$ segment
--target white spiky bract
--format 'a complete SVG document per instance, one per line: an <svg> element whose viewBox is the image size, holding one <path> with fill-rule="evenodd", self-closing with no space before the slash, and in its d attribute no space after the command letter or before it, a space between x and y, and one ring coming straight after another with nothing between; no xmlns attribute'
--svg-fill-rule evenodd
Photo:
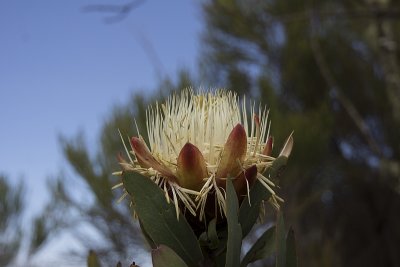
<svg viewBox="0 0 400 267"><path fill-rule="evenodd" d="M256 107L254 102L250 102L250 110L247 109L245 98L240 104L238 96L230 91L221 90L195 93L191 88L169 97L165 103L156 105L147 109L147 127L151 156L175 175L177 175L177 159L182 148L189 142L198 148L206 161L207 175L204 179L204 184L200 192L194 191L178 185L176 181L164 177L162 172L158 171L154 168L141 166L139 160L131 158L129 154L130 162L121 162L122 168L137 172L150 178L164 190L166 199L171 202L171 196L176 208L177 216L179 216L178 198L193 215L199 215L200 221L204 216L204 210L208 194L215 192L217 204L221 213L226 213L224 189L218 186L215 175L218 169L225 143L232 130L236 125L241 124L245 130L247 137L247 149L244 159L239 163L243 171L252 166L257 166L257 178L272 194L270 201L275 207L279 207L277 200L284 201L278 197L272 189L274 185L269 179L261 174L272 164L274 158L263 153L269 136L270 123L268 121L268 110L261 106ZM225 179L229 177L218 177L218 179ZM249 187L247 182L247 194L249 191ZM200 208L200 214L195 213Z"/></svg>
<svg viewBox="0 0 400 267"><path fill-rule="evenodd" d="M237 95L229 91L220 90L213 93L212 92L195 94L192 90L183 90L180 95L174 95L167 100L165 104L159 105L149 109L147 115L147 124L148 134L151 151L153 155L173 170L176 165L177 157L182 147L188 142L194 144L202 153L208 164L209 171L212 172L216 169L220 154L228 136L234 127L239 123L244 125L249 141L248 152L249 157L254 151L261 154L266 136L268 111L260 107L258 111L264 119L261 123L261 134L259 144L255 145L256 133L256 126L253 119L250 125L244 100L241 110ZM254 104L251 109L251 119L255 115Z"/></svg>

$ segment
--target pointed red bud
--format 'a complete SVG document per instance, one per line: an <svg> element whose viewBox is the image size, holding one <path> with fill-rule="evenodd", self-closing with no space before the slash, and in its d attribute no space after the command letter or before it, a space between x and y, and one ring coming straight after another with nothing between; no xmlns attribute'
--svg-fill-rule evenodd
<svg viewBox="0 0 400 267"><path fill-rule="evenodd" d="M126 161L122 154L123 153L118 153L117 155L117 159L120 165L124 171L132 171L133 169L131 165Z"/></svg>
<svg viewBox="0 0 400 267"><path fill-rule="evenodd" d="M268 139L263 151L263 154L267 156L271 156L273 147L273 138L271 135Z"/></svg>
<svg viewBox="0 0 400 267"><path fill-rule="evenodd" d="M220 178L235 177L240 173L241 169L241 164L244 160L246 155L247 147L247 136L245 130L241 124L237 124L233 129L230 134L224 146L222 153L221 160L216 173L216 178Z"/></svg>
<svg viewBox="0 0 400 267"><path fill-rule="evenodd" d="M251 187L256 179L257 173L257 169L256 165L253 165L240 173L233 181L233 184L236 192L239 198L240 199L247 194L247 183L249 184L249 188Z"/></svg>
<svg viewBox="0 0 400 267"><path fill-rule="evenodd" d="M154 158L144 142L139 138L135 137L131 137L131 144L134 152L139 163L141 167L146 168L150 168L150 167L159 172L163 175L163 177L169 178L171 180L177 182L175 175L172 172L169 168L164 165L160 163Z"/></svg>
<svg viewBox="0 0 400 267"><path fill-rule="evenodd" d="M254 120L256 124L256 126L259 130L260 126L260 120L258 115L256 114L254 114Z"/></svg>
<svg viewBox="0 0 400 267"><path fill-rule="evenodd" d="M199 191L204 184L203 179L209 176L208 174L205 161L203 156L199 149L194 145L188 142L183 147L181 150L177 160L177 174L179 182L181 186L189 189Z"/></svg>
<svg viewBox="0 0 400 267"><path fill-rule="evenodd" d="M117 155L117 159L120 164L122 164L127 163L127 162L123 156L121 152L120 151Z"/></svg>

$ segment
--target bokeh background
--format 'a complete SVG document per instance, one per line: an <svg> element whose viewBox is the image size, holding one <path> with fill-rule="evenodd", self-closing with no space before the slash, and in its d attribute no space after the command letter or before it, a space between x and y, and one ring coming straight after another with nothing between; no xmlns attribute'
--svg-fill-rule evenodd
<svg viewBox="0 0 400 267"><path fill-rule="evenodd" d="M115 155L123 150L117 130L131 134L135 134L133 117L141 130L145 128L145 112L147 105L163 99L171 93L189 86L207 88L224 87L250 97L270 108L276 147L280 147L289 133L294 130L295 146L287 168L279 180L280 193L286 201L283 207L286 223L292 226L296 235L300 266L400 266L400 54L400 3L392 0L320 1L237 1L233 0L199 1L60 1L40 0L34 1L5 1L0 2L0 159L0 266L85 266L85 258L90 248L97 252L105 266L114 266L120 259L126 266L133 261L144 267L149 265L148 249L129 213L127 201L116 203L122 192L110 188L119 181L110 174L118 168ZM269 262L256 262L253 266L266 266ZM273 210L269 209L266 216L273 219Z"/></svg>

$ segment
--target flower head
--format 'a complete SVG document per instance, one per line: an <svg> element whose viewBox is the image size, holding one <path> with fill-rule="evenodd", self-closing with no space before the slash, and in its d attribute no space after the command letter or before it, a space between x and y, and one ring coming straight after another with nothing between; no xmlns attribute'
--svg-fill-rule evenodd
<svg viewBox="0 0 400 267"><path fill-rule="evenodd" d="M199 214L200 220L205 217L206 210L211 195L215 202L217 209L221 215L225 215L225 189L226 179L232 178L234 186L239 198L248 194L251 184L257 179L272 193L270 201L275 207L279 207L278 201L282 201L273 190L274 184L266 177L262 175L275 159L271 154L273 141L269 134L268 110L264 107L257 107L252 102L249 112L244 99L240 105L238 95L229 91L219 90L215 92L204 92L196 93L189 89L172 96L164 103L149 108L147 112L147 130L149 142L149 148L141 136L131 138L130 143L134 159L129 155L129 161L119 158L120 164L125 171L135 171L152 179L160 188L164 190L166 199L174 202L178 217L180 207L184 207L195 216ZM281 155L289 156L293 142L290 136L282 150Z"/></svg>

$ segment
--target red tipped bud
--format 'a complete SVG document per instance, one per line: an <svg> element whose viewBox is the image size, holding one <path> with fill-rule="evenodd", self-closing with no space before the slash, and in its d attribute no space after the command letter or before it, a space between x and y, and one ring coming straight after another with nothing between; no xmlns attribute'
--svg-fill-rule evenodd
<svg viewBox="0 0 400 267"><path fill-rule="evenodd" d="M169 168L162 164L157 161L151 154L151 153L144 142L139 138L135 137L131 137L131 144L137 159L141 167L145 168L149 168L150 167L159 172L165 177L176 182L176 178Z"/></svg>
<svg viewBox="0 0 400 267"><path fill-rule="evenodd" d="M193 190L200 190L203 184L203 179L209 176L208 174L205 161L203 156L199 149L194 145L188 142L183 147L181 150L177 160L177 174L179 182L181 186Z"/></svg>
<svg viewBox="0 0 400 267"><path fill-rule="evenodd" d="M245 130L241 124L237 124L233 129L228 137L224 147L219 165L216 174L216 178L220 178L235 177L240 173L241 169L241 164L244 160L246 155L247 147L247 136Z"/></svg>
<svg viewBox="0 0 400 267"><path fill-rule="evenodd" d="M258 115L256 114L254 114L254 120L256 124L256 128L258 128L259 130L260 126L260 119Z"/></svg>
<svg viewBox="0 0 400 267"><path fill-rule="evenodd" d="M118 153L117 155L117 159L120 165L124 171L126 171L133 170L132 166L126 161L122 154L123 153Z"/></svg>
<svg viewBox="0 0 400 267"><path fill-rule="evenodd" d="M271 135L268 139L266 144L262 153L267 156L271 156L273 147L273 138Z"/></svg>
<svg viewBox="0 0 400 267"><path fill-rule="evenodd" d="M247 194L247 183L248 183L250 188L252 186L256 178L257 174L257 169L256 165L253 165L240 173L233 181L233 184L236 192L239 198L239 199Z"/></svg>

